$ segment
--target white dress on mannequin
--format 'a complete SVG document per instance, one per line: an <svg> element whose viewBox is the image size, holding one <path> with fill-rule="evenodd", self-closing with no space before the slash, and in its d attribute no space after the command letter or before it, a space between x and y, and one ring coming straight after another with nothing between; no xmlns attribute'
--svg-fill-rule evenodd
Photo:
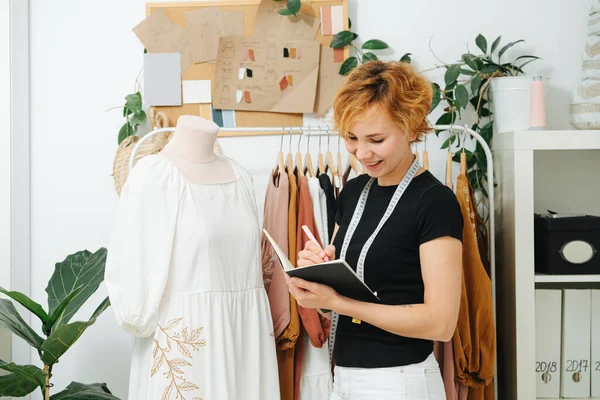
<svg viewBox="0 0 600 400"><path fill-rule="evenodd" d="M113 310L120 326L135 336L130 379L129 400L167 399L204 400L280 400L275 344L269 305L262 279L260 245L260 229L251 176L240 165L229 159L238 178L233 182L213 184L198 184L187 181L172 162L159 155L150 155L140 160L132 170L122 191L108 253L105 278Z"/></svg>

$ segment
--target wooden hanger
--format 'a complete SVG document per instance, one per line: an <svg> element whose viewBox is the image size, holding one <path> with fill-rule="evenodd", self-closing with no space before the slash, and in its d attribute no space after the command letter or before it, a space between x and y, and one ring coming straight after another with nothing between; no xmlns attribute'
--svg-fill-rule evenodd
<svg viewBox="0 0 600 400"><path fill-rule="evenodd" d="M304 176L304 170L301 152L300 151L301 140L304 133L302 128L300 128L298 143L298 148L296 154L296 170L298 171L298 175L299 177Z"/></svg>
<svg viewBox="0 0 600 400"><path fill-rule="evenodd" d="M307 169L307 173L308 172L310 177L315 177L314 165L310 153L310 142L311 134L310 125L308 128L307 150L305 157L305 161Z"/></svg>
<svg viewBox="0 0 600 400"><path fill-rule="evenodd" d="M466 176L467 176L467 159L465 150L466 134L466 130L465 133L465 137L463 140L462 146L462 150L460 156L460 174Z"/></svg>
<svg viewBox="0 0 600 400"><path fill-rule="evenodd" d="M289 151L287 155L286 160L287 173L290 174L294 173L294 165L292 151L292 132L293 132L292 128L289 128Z"/></svg>
<svg viewBox="0 0 600 400"><path fill-rule="evenodd" d="M285 171L285 169L284 154L282 150L283 142L284 128L282 128L281 141L280 145L280 149L277 156L277 163L274 169L273 170L272 175L274 178L278 176L282 171Z"/></svg>
<svg viewBox="0 0 600 400"><path fill-rule="evenodd" d="M446 169L446 179L445 183L449 188L453 189L452 171L453 155L450 149L451 144L448 148L447 156ZM454 134L451 128L450 132L450 136ZM452 143L452 141L449 142Z"/></svg>
<svg viewBox="0 0 600 400"><path fill-rule="evenodd" d="M321 133L322 131L320 125L319 128L319 145L318 164L318 171L317 169L318 174L325 173L326 169L324 161L324 155L322 151L321 144Z"/></svg>
<svg viewBox="0 0 600 400"><path fill-rule="evenodd" d="M334 163L332 154L330 150L330 140L331 132L329 128L327 129L328 141L328 145L327 143L328 150L326 154L327 160L327 165L332 176L333 180L337 174L337 170Z"/></svg>
<svg viewBox="0 0 600 400"><path fill-rule="evenodd" d="M448 187L453 188L452 173L452 158L453 156L451 151L447 152L446 173L446 180L445 182Z"/></svg>

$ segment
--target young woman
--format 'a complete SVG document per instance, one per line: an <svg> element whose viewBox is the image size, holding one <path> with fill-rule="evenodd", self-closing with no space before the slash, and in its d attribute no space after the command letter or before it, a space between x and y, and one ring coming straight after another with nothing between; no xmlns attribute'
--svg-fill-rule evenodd
<svg viewBox="0 0 600 400"><path fill-rule="evenodd" d="M440 182L429 172L420 167L411 150L411 143L420 141L430 129L426 117L430 109L432 94L430 83L406 63L373 61L364 64L353 71L336 97L334 105L336 127L344 139L347 150L365 166L367 173L349 181L344 187L338 200L335 237L332 245L323 250L309 242L299 254L299 266L321 263L326 258L344 258L381 300L378 304L358 301L341 296L328 286L293 278L288 280L289 289L299 304L305 307L332 310L331 319L339 320L330 340L335 339L333 358L335 365L334 388L330 400L446 399L439 367L433 355L433 341L449 341L454 333L459 309L462 271L462 215L454 193Z"/></svg>

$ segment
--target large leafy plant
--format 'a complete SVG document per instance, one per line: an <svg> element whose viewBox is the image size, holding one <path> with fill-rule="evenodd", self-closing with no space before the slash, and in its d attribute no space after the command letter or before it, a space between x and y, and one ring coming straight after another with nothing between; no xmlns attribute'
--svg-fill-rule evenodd
<svg viewBox="0 0 600 400"><path fill-rule="evenodd" d="M434 55L442 64L434 68L446 68L443 85L433 84L433 96L431 112L441 103L445 104L444 112L434 124L439 125L448 125L455 124L462 116L462 112L471 107L475 114L474 120L471 128L482 136L486 143L491 147L493 136L493 115L489 107L490 99L490 83L492 78L524 74L523 67L540 58L533 55L521 55L509 61L503 59L507 50L524 40L513 41L501 46L501 36L497 37L489 47L487 39L480 33L475 40L476 46L482 52L472 53L467 47L467 52L460 57L460 61L448 64L444 62ZM474 151L466 150L469 180L474 190L482 195L482 199L488 199L487 186L487 158L481 145L477 142ZM459 162L460 156L459 152L463 150L461 145L459 136L451 134L449 138L442 144L442 149L450 149L456 144L454 155L454 161Z"/></svg>
<svg viewBox="0 0 600 400"><path fill-rule="evenodd" d="M56 264L54 272L48 283L46 290L48 297L48 312L39 304L20 292L10 291L0 288L0 292L20 304L41 321L41 336L24 321L12 301L4 298L0 299L0 326L7 328L37 350L41 362L44 366L43 370L33 365L18 365L0 360L0 368L10 373L0 377L0 396L23 397L39 388L46 400L79 399L93 399L116 400L104 383L86 384L74 382L58 393L50 395L51 381L54 366L65 353L110 305L108 297L104 299L87 321L71 322L71 319L97 289L103 280L107 251L103 247L94 253L85 250L67 256L65 260Z"/></svg>

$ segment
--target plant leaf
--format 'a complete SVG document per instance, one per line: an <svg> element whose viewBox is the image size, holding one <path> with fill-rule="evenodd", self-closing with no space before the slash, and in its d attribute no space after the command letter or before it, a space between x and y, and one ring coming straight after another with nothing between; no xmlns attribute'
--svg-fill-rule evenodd
<svg viewBox="0 0 600 400"><path fill-rule="evenodd" d="M147 117L146 113L142 110L137 113L134 114L130 121L130 125L134 128L145 123L147 119Z"/></svg>
<svg viewBox="0 0 600 400"><path fill-rule="evenodd" d="M479 48L485 54L487 54L487 41L483 35L481 34L479 34L476 38L476 44Z"/></svg>
<svg viewBox="0 0 600 400"><path fill-rule="evenodd" d="M141 93L139 92L135 92L137 93L130 94L125 97L126 101L125 107L129 110L134 113L139 112L142 108L142 104Z"/></svg>
<svg viewBox="0 0 600 400"><path fill-rule="evenodd" d="M468 69L460 68L460 74L462 74L470 76L474 75L477 72L469 70Z"/></svg>
<svg viewBox="0 0 600 400"><path fill-rule="evenodd" d="M369 52L365 52L367 53L364 53L362 58L362 62L365 63L369 61L378 60L378 57L374 54Z"/></svg>
<svg viewBox="0 0 600 400"><path fill-rule="evenodd" d="M338 33L334 36L331 42L330 47L335 48L342 48L350 44L355 38L354 33L346 30Z"/></svg>
<svg viewBox="0 0 600 400"><path fill-rule="evenodd" d="M352 71L358 64L358 59L355 57L349 57L349 58L345 60L340 68L339 73L342 75L346 75Z"/></svg>
<svg viewBox="0 0 600 400"><path fill-rule="evenodd" d="M447 86L451 84L456 81L460 74L460 66L459 64L455 64L449 66L444 76L445 82Z"/></svg>
<svg viewBox="0 0 600 400"><path fill-rule="evenodd" d="M13 373L11 374L0 377L0 396L7 396L22 397L32 392L39 387L43 390L46 385L45 380L46 374L38 367L31 365L20 366L13 363L7 363L1 360L0 361L0 368Z"/></svg>
<svg viewBox="0 0 600 400"><path fill-rule="evenodd" d="M348 28L351 29L352 27L352 23L350 18L348 18Z"/></svg>
<svg viewBox="0 0 600 400"><path fill-rule="evenodd" d="M133 135L134 133L133 129L129 123L130 122L126 122L121 128L119 132L118 139L118 144L120 145L122 141L126 139L128 137Z"/></svg>
<svg viewBox="0 0 600 400"><path fill-rule="evenodd" d="M470 99L470 103L474 106L473 107L477 108L479 100L479 96L475 96L477 97L473 97ZM482 106L486 104L487 102L487 100L486 99L482 97L479 105Z"/></svg>
<svg viewBox="0 0 600 400"><path fill-rule="evenodd" d="M4 326L10 330L16 335L25 340L28 344L37 349L41 348L44 341L22 318L10 300L4 299L0 299L0 326Z"/></svg>
<svg viewBox="0 0 600 400"><path fill-rule="evenodd" d="M456 141L457 135L451 134L448 139L446 139L443 143L441 147L441 149L446 149L450 147Z"/></svg>
<svg viewBox="0 0 600 400"><path fill-rule="evenodd" d="M482 106L479 110L479 115L482 117L489 117L491 114L490 110Z"/></svg>
<svg viewBox="0 0 600 400"><path fill-rule="evenodd" d="M388 44L378 39L371 39L366 42L362 45L362 49L365 50L381 50L389 48Z"/></svg>
<svg viewBox="0 0 600 400"><path fill-rule="evenodd" d="M463 61L471 68L476 71L479 69L478 66L478 65L475 60L477 57L471 54L467 53L465 54L463 54L462 57Z"/></svg>
<svg viewBox="0 0 600 400"><path fill-rule="evenodd" d="M47 322L49 317L41 305L31 299L27 296L19 292L13 291L9 291L1 287L0 288L0 293L2 293L16 301L37 316L43 323Z"/></svg>
<svg viewBox="0 0 600 400"><path fill-rule="evenodd" d="M279 14L285 16L290 16L294 14L290 11L290 10L286 8L281 8L283 9L279 9L278 12Z"/></svg>
<svg viewBox="0 0 600 400"><path fill-rule="evenodd" d="M535 58L537 59L532 59L528 61L527 61L518 67L516 67L517 71L521 72L519 73L524 73L522 69L523 67L532 62L535 61L541 58Z"/></svg>
<svg viewBox="0 0 600 400"><path fill-rule="evenodd" d="M459 106L465 109L469 103L469 97L468 92L465 86L463 85L458 85L455 90L455 94L456 100Z"/></svg>
<svg viewBox="0 0 600 400"><path fill-rule="evenodd" d="M500 43L501 39L501 36L498 36L493 43L490 51L490 55L491 53L492 55L497 48Z"/></svg>
<svg viewBox="0 0 600 400"><path fill-rule="evenodd" d="M406 63L411 64L411 60L412 62L410 55L411 57L412 53L406 53L401 57L399 61L401 62L405 62Z"/></svg>
<svg viewBox="0 0 600 400"><path fill-rule="evenodd" d="M502 67L497 65L490 64L483 67L483 68L481 71L481 73L486 75L491 74L492 74L497 71L502 71Z"/></svg>
<svg viewBox="0 0 600 400"><path fill-rule="evenodd" d="M432 92L433 90L432 97L432 102L430 110L430 112L434 110L439 104L441 100L441 93L439 85L433 82L432 87Z"/></svg>
<svg viewBox="0 0 600 400"><path fill-rule="evenodd" d="M57 362L60 357L74 344L88 327L94 324L99 316L107 309L110 304L108 296L100 305L92 315L90 319L86 322L76 322L62 325L55 329L42 345L41 349L43 353L41 357L42 360L45 364L52 365Z"/></svg>
<svg viewBox="0 0 600 400"><path fill-rule="evenodd" d="M82 291L69 303L62 317L58 319L53 328L54 330L61 325L69 322L72 317L97 289L104 278L104 274L107 252L106 248L101 248L93 254L86 250L75 253L67 256L65 260L55 264L55 270L46 289L48 296L49 309L51 314L56 310L62 300L69 296L69 294L78 288L83 287Z"/></svg>
<svg viewBox="0 0 600 400"><path fill-rule="evenodd" d="M51 315L48 321L44 326L44 331L51 330L46 334L50 333L56 321L60 319L63 315L66 308L75 296L77 296L83 289L83 285L72 292L64 299L61 302Z"/></svg>
<svg viewBox="0 0 600 400"><path fill-rule="evenodd" d="M50 396L50 400L73 400L77 399L86 400L119 400L119 398L112 395L106 384L107 383L101 383L85 384L77 382L73 382L67 386L67 388L60 392Z"/></svg>
<svg viewBox="0 0 600 400"><path fill-rule="evenodd" d="M471 91L473 95L477 95L480 87L482 83L482 80L481 75L477 74L473 79L471 82Z"/></svg>
<svg viewBox="0 0 600 400"><path fill-rule="evenodd" d="M123 108L123 117L125 117L132 114L134 112L130 110L125 106Z"/></svg>
<svg viewBox="0 0 600 400"><path fill-rule="evenodd" d="M435 125L451 125L456 119L456 114L454 113L446 112L436 121Z"/></svg>
<svg viewBox="0 0 600 400"><path fill-rule="evenodd" d="M489 121L485 126L480 129L478 133L481 135L488 145L490 146L493 133L493 121Z"/></svg>
<svg viewBox="0 0 600 400"><path fill-rule="evenodd" d="M518 43L523 42L525 41L521 39L513 42L511 42L506 45L499 51L498 56L500 59L504 53L511 47Z"/></svg>
<svg viewBox="0 0 600 400"><path fill-rule="evenodd" d="M301 6L301 0L288 0L287 5L288 10L290 10L294 16L298 16L297 15L300 10Z"/></svg>

